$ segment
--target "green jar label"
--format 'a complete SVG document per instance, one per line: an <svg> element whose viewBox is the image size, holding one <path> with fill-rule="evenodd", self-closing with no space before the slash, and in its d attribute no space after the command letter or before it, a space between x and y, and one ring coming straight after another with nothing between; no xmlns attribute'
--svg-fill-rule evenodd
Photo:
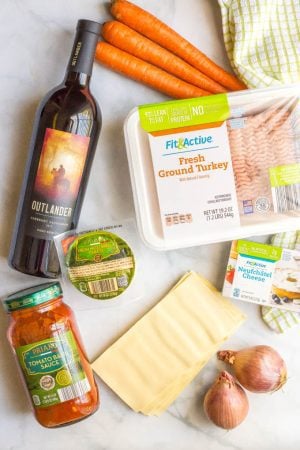
<svg viewBox="0 0 300 450"><path fill-rule="evenodd" d="M49 338L42 341L26 345L16 348L16 353L30 394L35 407L47 407L76 398L90 391L91 387L81 364L80 358L72 331L68 331L56 337Z"/></svg>
<svg viewBox="0 0 300 450"><path fill-rule="evenodd" d="M128 288L133 279L135 271L135 259L132 251L128 244L120 237L113 233L106 231L99 230L80 235L71 243L66 252L65 261L69 278L72 284L82 293L96 300L109 300L119 296Z"/></svg>
<svg viewBox="0 0 300 450"><path fill-rule="evenodd" d="M65 362L62 358L62 356L60 353L60 344L56 341L36 345L32 347L28 350L23 352L24 364L29 375L42 374L58 370L64 366ZM64 357L69 362L72 358L72 354L67 355L70 349L64 349L65 352Z"/></svg>

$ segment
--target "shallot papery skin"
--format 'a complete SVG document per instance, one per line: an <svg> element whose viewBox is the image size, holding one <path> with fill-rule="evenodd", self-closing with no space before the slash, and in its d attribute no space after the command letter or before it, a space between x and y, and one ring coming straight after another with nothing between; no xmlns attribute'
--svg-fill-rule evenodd
<svg viewBox="0 0 300 450"><path fill-rule="evenodd" d="M214 383L207 392L204 399L204 409L208 418L216 425L227 430L237 427L246 417L248 413L249 405L247 395L243 389L227 371L222 371Z"/></svg>
<svg viewBox="0 0 300 450"><path fill-rule="evenodd" d="M235 376L241 385L246 389L255 393L266 393L275 391L281 388L286 383L287 377L287 369L284 361L278 353L278 352L271 347L264 345L260 345L236 351L227 350L225 351L219 351L217 355L219 359L228 363L233 366Z"/></svg>

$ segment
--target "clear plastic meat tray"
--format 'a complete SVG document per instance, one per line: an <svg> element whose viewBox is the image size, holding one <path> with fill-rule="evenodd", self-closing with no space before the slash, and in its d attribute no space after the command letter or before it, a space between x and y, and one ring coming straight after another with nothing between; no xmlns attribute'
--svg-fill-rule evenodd
<svg viewBox="0 0 300 450"><path fill-rule="evenodd" d="M166 250L231 240L245 237L298 229L300 225L300 115L299 106L300 84L273 88L249 90L194 99L171 101L158 104L140 106L129 113L124 125L125 138L138 227L141 237L147 245L156 250Z"/></svg>

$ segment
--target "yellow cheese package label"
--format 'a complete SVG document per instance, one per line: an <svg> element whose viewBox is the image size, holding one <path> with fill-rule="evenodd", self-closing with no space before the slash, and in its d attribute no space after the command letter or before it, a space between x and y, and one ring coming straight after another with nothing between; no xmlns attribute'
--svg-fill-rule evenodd
<svg viewBox="0 0 300 450"><path fill-rule="evenodd" d="M168 407L204 366L219 347L244 321L245 317L241 311L228 300L223 297L209 282L194 272L189 272L183 276L168 294L99 357L93 362L93 369L111 389L115 391L133 410L149 415L158 415L167 409Z"/></svg>

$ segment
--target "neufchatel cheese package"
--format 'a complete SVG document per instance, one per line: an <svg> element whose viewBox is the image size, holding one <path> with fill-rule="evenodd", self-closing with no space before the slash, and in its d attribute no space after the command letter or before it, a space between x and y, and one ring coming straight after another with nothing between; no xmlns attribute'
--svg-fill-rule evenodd
<svg viewBox="0 0 300 450"><path fill-rule="evenodd" d="M297 312L300 312L300 252L296 250L285 249L265 244L243 240L239 240L232 243L223 289L223 295L234 299L256 303L266 306L270 306Z"/></svg>
<svg viewBox="0 0 300 450"><path fill-rule="evenodd" d="M130 113L125 124L125 136L139 232L147 245L159 250L192 246L290 230L300 228L300 114L299 110L300 84L275 88L251 90L141 106Z"/></svg>

